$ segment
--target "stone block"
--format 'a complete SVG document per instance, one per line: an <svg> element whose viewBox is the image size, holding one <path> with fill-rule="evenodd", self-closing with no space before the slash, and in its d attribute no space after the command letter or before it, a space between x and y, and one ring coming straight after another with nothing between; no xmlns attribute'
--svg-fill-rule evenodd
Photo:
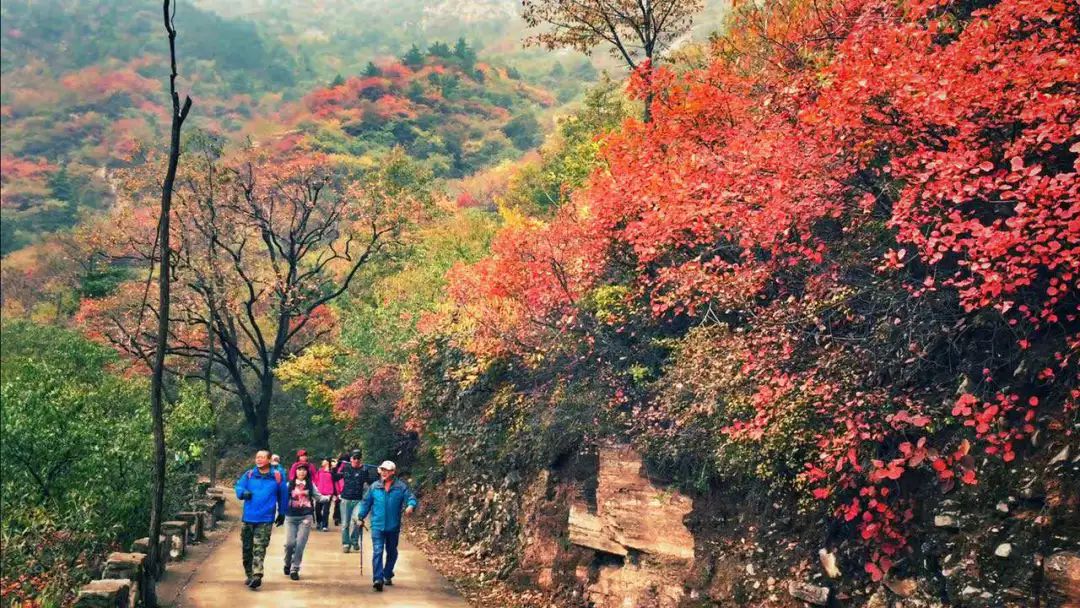
<svg viewBox="0 0 1080 608"><path fill-rule="evenodd" d="M216 527L217 521L215 510L215 501L208 499L201 499L193 502L194 510L204 512L204 531L208 531L212 530Z"/></svg>
<svg viewBox="0 0 1080 608"><path fill-rule="evenodd" d="M210 510L214 516L215 523L223 520L224 516L226 500L223 495L212 494L214 495L208 495L207 499L212 505Z"/></svg>
<svg viewBox="0 0 1080 608"><path fill-rule="evenodd" d="M793 597L811 604L824 606L828 604L830 593L830 588L804 582L790 581L788 588L789 594Z"/></svg>
<svg viewBox="0 0 1080 608"><path fill-rule="evenodd" d="M617 543L649 554L683 560L694 560L694 539L683 520L693 509L693 500L673 489L658 487L643 475L641 458L633 449L623 446L600 449L597 496L598 512Z"/></svg>
<svg viewBox="0 0 1080 608"><path fill-rule="evenodd" d="M162 523L162 533L170 538L170 560L180 560L185 556L190 524L184 521L167 521Z"/></svg>
<svg viewBox="0 0 1080 608"><path fill-rule="evenodd" d="M171 553L171 537L163 534L159 536L158 551L155 571L152 573L155 579L160 579L164 572ZM132 542L131 551L134 553L140 553L149 554L149 537L143 537Z"/></svg>
<svg viewBox="0 0 1080 608"><path fill-rule="evenodd" d="M199 542L205 539L204 524L204 513L197 511L184 511L177 514L177 518L184 521L188 522L189 526L189 544Z"/></svg>
<svg viewBox="0 0 1080 608"><path fill-rule="evenodd" d="M569 539L571 543L603 552L621 556L626 556L628 552L627 548L614 541L604 526L604 522L597 516L590 513L585 505L573 502L570 507L568 522Z"/></svg>
<svg viewBox="0 0 1080 608"><path fill-rule="evenodd" d="M147 567L147 555L143 553L132 553L114 552L109 555L106 561L102 576L103 579L126 579L130 580L129 605L133 608L156 606L154 577Z"/></svg>
<svg viewBox="0 0 1080 608"><path fill-rule="evenodd" d="M131 581L127 579L103 579L88 583L81 588L73 605L76 608L131 608L130 598Z"/></svg>

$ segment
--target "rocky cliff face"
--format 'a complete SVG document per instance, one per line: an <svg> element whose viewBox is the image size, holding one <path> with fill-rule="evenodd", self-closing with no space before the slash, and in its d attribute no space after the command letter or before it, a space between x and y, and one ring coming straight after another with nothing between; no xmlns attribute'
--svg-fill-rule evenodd
<svg viewBox="0 0 1080 608"><path fill-rule="evenodd" d="M644 605L663 607L677 607L684 594L683 582L694 560L694 539L683 521L693 508L693 500L675 491L656 486L643 475L641 458L627 446L600 449L595 506L578 495L570 504L567 522L569 543L598 552L598 563L588 580L582 580L589 603L597 608L613 608Z"/></svg>
<svg viewBox="0 0 1080 608"><path fill-rule="evenodd" d="M526 479L475 484L469 492L446 491L443 501L454 518L439 518L443 538L457 537L464 556L481 558L494 574L518 589L539 590L544 599L515 605L608 608L686 608L723 605L750 606L871 606L878 608L1029 606L1071 606L1080 606L1080 555L1075 551L1078 511L1061 490L1032 488L1028 495L989 503L986 496L938 500L921 508L927 527L910 554L881 583L870 582L856 559L847 558L844 549L852 541L825 522L799 521L797 505L780 504L734 489L725 494L690 496L649 478L636 451L625 446L612 446Z"/></svg>

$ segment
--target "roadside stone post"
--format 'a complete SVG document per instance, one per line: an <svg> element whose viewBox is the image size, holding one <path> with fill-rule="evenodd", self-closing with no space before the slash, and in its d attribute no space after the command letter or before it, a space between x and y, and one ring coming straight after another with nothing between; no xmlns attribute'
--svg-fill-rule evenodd
<svg viewBox="0 0 1080 608"><path fill-rule="evenodd" d="M220 487L213 487L208 489L206 493L207 499L213 502L213 506L212 511L216 522L222 521L224 518L225 504L226 499L225 494L225 489Z"/></svg>
<svg viewBox="0 0 1080 608"><path fill-rule="evenodd" d="M88 583L81 588L74 603L74 608L131 608L130 595L131 581L127 579L103 579Z"/></svg>
<svg viewBox="0 0 1080 608"><path fill-rule="evenodd" d="M160 579L164 573L166 568L166 563L171 555L171 537L166 535L159 535L158 552L156 563L156 571L152 573L155 579ZM131 552L149 554L149 538L145 537L136 540L132 543Z"/></svg>
<svg viewBox="0 0 1080 608"><path fill-rule="evenodd" d="M131 581L129 597L129 607L134 608L151 607L156 605L156 599L154 578L147 568L147 555L143 553L132 553L114 552L109 555L102 575L102 579L127 579Z"/></svg>
<svg viewBox="0 0 1080 608"><path fill-rule="evenodd" d="M203 525L203 514L197 511L184 511L177 514L177 518L184 521L188 522L189 526L189 539L191 543L196 543L205 539L205 535Z"/></svg>
<svg viewBox="0 0 1080 608"><path fill-rule="evenodd" d="M211 499L203 499L194 501L194 510L201 512L204 518L204 532L212 530L216 527L217 522L215 501Z"/></svg>
<svg viewBox="0 0 1080 608"><path fill-rule="evenodd" d="M181 560L185 557L189 530L189 524L184 521L175 520L173 521L167 521L162 523L162 533L170 539L170 550L169 552L171 560Z"/></svg>

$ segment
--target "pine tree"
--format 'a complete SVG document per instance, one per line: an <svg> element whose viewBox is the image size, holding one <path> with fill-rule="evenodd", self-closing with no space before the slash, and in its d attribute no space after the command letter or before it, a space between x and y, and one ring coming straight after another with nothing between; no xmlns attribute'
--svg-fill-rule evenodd
<svg viewBox="0 0 1080 608"><path fill-rule="evenodd" d="M450 48L445 42L437 41L430 46L428 50L429 55L442 58L450 57L453 54Z"/></svg>
<svg viewBox="0 0 1080 608"><path fill-rule="evenodd" d="M422 66L424 62L424 55L414 43L402 59L402 62L406 65L412 68L417 68Z"/></svg>
<svg viewBox="0 0 1080 608"><path fill-rule="evenodd" d="M455 45L453 54L461 61L462 67L468 71L474 67L477 58L476 51L470 47L464 37L460 37Z"/></svg>
<svg viewBox="0 0 1080 608"><path fill-rule="evenodd" d="M66 165L63 165L60 170L48 177L47 184L51 191L52 197L69 204L76 202L77 196L76 190L68 172Z"/></svg>

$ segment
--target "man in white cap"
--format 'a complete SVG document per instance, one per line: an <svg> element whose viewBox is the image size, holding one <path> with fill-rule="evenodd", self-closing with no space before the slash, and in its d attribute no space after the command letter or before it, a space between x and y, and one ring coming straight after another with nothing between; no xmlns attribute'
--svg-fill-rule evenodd
<svg viewBox="0 0 1080 608"><path fill-rule="evenodd" d="M380 593L384 586L393 586L394 567L398 556L398 543L401 526L401 514L411 515L417 505L417 499L405 483L395 479L396 467L394 462L387 460L377 467L381 481L372 485L364 497L357 515L357 523L362 527L364 518L371 512L371 534L373 554L372 570L373 574L373 588ZM385 550L385 566L383 556Z"/></svg>

